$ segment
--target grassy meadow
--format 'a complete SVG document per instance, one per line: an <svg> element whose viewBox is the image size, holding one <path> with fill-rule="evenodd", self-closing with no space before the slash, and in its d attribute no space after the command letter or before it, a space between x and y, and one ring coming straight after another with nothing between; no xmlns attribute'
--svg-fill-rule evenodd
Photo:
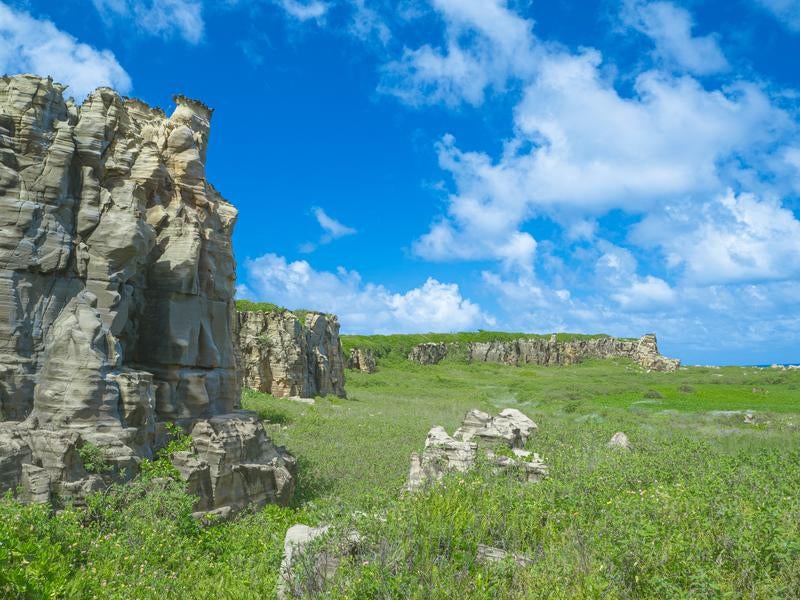
<svg viewBox="0 0 800 600"><path fill-rule="evenodd" d="M246 390L242 404L266 419L270 435L300 458L295 506L254 511L229 522L201 529L190 517L191 503L178 482L155 485L142 482L96 497L88 509L67 509L54 516L43 506L21 506L9 499L0 502L0 597L189 598L274 598L285 530L294 523L333 523L332 543L355 528L363 535L359 553L345 562L324 593L309 587L311 597L361 598L800 598L800 370L688 367L676 373L647 373L629 361L598 361L568 368L462 363L449 359L436 366L415 365L390 352L373 375L347 371L348 399L324 398L311 407ZM467 475L452 475L439 485L411 497L400 496L412 451L420 451L429 427L442 424L451 434L469 409L478 408L493 414L508 406L520 409L536 421L540 430L527 444L550 465L550 477L537 484L524 484L512 475L497 475L482 467ZM509 561L484 566L475 560L478 543L525 555L533 562L522 568ZM605 447L610 436L621 429L631 438L632 453ZM755 424L744 423L744 411L753 411Z"/></svg>

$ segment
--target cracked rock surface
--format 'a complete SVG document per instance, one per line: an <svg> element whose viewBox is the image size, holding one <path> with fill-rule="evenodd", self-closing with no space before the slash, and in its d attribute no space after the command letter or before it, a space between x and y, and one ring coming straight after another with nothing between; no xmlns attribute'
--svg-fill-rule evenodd
<svg viewBox="0 0 800 600"><path fill-rule="evenodd" d="M25 75L0 78L0 422L0 493L21 486L22 497L36 502L55 497L80 501L86 494L113 481L133 477L142 458L151 458L161 441L164 421L177 421L189 430L199 429L213 438L226 454L217 471L209 464L211 484L197 483L199 489L212 489L215 493L201 501L210 507L239 506L247 500L279 500L292 486L275 482L285 480L295 463L273 446L250 416L236 412L241 397L233 347L235 264L230 240L238 212L205 180L205 163L212 111L200 102L177 96L172 115L101 87L79 106L63 97L64 87L47 78ZM88 474L79 453L88 442L100 448L109 471ZM232 491L216 494L215 477L231 482ZM243 473L241 486L230 472ZM231 451L242 445L248 452Z"/></svg>

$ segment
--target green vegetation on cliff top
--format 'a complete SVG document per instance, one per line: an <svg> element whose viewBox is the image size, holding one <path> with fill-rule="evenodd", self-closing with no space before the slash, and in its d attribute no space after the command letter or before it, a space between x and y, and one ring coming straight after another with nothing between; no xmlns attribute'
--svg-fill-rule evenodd
<svg viewBox="0 0 800 600"><path fill-rule="evenodd" d="M464 344L480 342L496 342L513 341L521 339L549 339L554 335L559 342L604 338L612 337L606 334L573 334L569 333L539 334L501 332L480 330L476 332L409 334L377 335L345 335L341 336L342 345L346 355L353 347L371 351L376 358L406 358L413 347L422 343L443 343Z"/></svg>
<svg viewBox="0 0 800 600"><path fill-rule="evenodd" d="M270 435L298 456L298 488L293 508L271 506L204 529L191 519L192 501L177 484L155 479L96 495L88 509L68 509L54 515L44 506L22 506L9 499L0 501L0 597L197 598L274 598L285 532L292 523L332 523L335 541L355 526L362 534L362 554L345 562L324 596L332 598L799 598L800 589L800 372L747 368L687 368L675 373L647 373L629 361L617 360L555 368L444 361L435 367L388 360L375 375L347 372L349 399L326 398L310 406L247 391L242 402L267 420ZM550 478L534 486L484 470L446 478L443 484L409 499L400 496L412 451L421 451L429 427L442 424L451 434L468 410L475 407L494 414L506 406L520 409L538 423L539 430L526 447L540 454L550 467ZM479 542L525 555L534 561L524 568L508 562L485 566L474 561ZM606 441L620 429L630 436L633 452L607 449ZM743 422L747 410L754 411L755 425Z"/></svg>

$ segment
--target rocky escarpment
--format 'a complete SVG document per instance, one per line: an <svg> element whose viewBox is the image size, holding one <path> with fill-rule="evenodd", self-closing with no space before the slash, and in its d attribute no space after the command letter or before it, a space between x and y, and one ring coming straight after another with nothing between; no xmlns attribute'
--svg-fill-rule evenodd
<svg viewBox="0 0 800 600"><path fill-rule="evenodd" d="M616 338L607 336L579 338L568 340L560 340L554 335L549 338L524 338L510 341L456 343L422 343L411 349L408 359L423 364L436 364L455 351L471 362L494 362L513 365L527 364L546 365L570 365L594 358L602 359L623 357L632 359L646 369L657 371L676 371L680 365L680 360L663 357L659 352L655 334L646 334L637 340Z"/></svg>
<svg viewBox="0 0 800 600"><path fill-rule="evenodd" d="M308 398L331 395L345 397L344 380L344 362L341 343L339 337L339 324L336 316L313 312L305 313L302 322L292 311L241 311L237 313L237 329L238 365L243 384L247 387L279 397L297 397Z"/></svg>
<svg viewBox="0 0 800 600"><path fill-rule="evenodd" d="M64 88L51 80L27 75L0 78L0 420L0 493L21 486L22 496L35 501L55 497L80 501L88 492L134 475L142 458L150 458L166 439L165 422L176 422L193 435L195 452L182 458L182 468L198 482L203 508L239 508L250 501L287 501L291 494L294 459L270 443L260 422L238 410L240 395L233 344L235 267L230 238L238 212L205 180L205 160L212 111L201 103L178 96L172 116L101 87L78 106L63 97ZM89 473L80 456L87 443L98 447L110 471Z"/></svg>

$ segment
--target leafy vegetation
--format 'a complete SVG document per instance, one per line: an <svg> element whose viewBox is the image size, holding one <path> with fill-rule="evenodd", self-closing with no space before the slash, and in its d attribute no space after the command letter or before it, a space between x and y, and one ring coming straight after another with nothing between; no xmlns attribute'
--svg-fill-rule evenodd
<svg viewBox="0 0 800 600"><path fill-rule="evenodd" d="M687 368L671 374L646 372L628 361L592 362L565 368L447 362L427 367L404 361L388 361L377 374L348 373L348 399L326 398L310 406L247 391L242 402L267 420L271 436L299 456L297 500L292 508L269 507L243 515L234 521L201 528L191 518L193 501L174 480L144 478L93 497L87 508L68 508L55 515L43 506L23 506L8 497L0 502L0 597L203 598L274 598L285 530L294 522L334 524L333 540L356 527L363 537L361 553L344 563L326 593L331 598L650 598L657 597L738 598L800 598L800 372L734 368ZM540 432L527 444L550 465L550 478L533 486L481 469L468 475L450 476L441 485L408 499L400 495L411 451L420 450L429 427L440 424L452 432L470 407L495 413L504 407L517 407L537 421ZM528 556L534 562L522 568L509 561L486 566L474 560L479 542ZM618 429L626 432L635 450L626 453L605 446ZM755 425L743 423L746 410L759 416Z"/></svg>
<svg viewBox="0 0 800 600"><path fill-rule="evenodd" d="M101 473L110 471L111 467L106 461L102 449L96 445L90 442L86 442L78 449L78 453L85 470L90 473Z"/></svg>
<svg viewBox="0 0 800 600"><path fill-rule="evenodd" d="M169 435L169 439L166 445L158 451L155 460L143 460L140 465L140 477L146 480L150 480L154 478L170 478L175 480L179 480L179 473L170 460L173 454L177 452L192 450L192 441L190 436L185 434L181 427L172 423L167 423L166 428Z"/></svg>
<svg viewBox="0 0 800 600"><path fill-rule="evenodd" d="M306 319L308 314L318 312L306 309L289 309L272 303L264 302L255 302L240 299L236 301L236 309L240 312L282 313L287 312L293 314L304 328Z"/></svg>

